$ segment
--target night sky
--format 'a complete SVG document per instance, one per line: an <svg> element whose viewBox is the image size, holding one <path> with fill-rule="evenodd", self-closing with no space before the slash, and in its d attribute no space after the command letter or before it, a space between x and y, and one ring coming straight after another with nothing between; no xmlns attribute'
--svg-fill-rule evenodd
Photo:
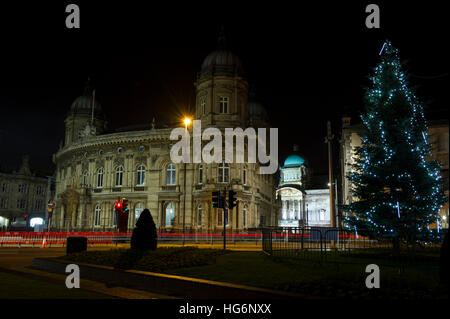
<svg viewBox="0 0 450 319"><path fill-rule="evenodd" d="M176 123L182 113L192 111L195 100L194 80L204 58L217 47L217 39L220 29L224 25L230 49L240 57L249 83L255 85L256 95L270 113L272 126L279 128L280 161L289 154L295 142L311 167L318 173L327 172L326 121L331 119L335 135L339 135L341 118L344 113L357 117L361 109L364 89L369 83L367 78L376 64L383 40L390 39L399 50L412 84L431 117L447 117L449 113L441 111L449 106L448 83L449 54L448 47L448 11L439 3L431 1L416 3L396 1L397 5L378 1L381 11L381 29L366 29L365 24L365 6L373 2L337 1L332 4L308 4L302 1L276 2L245 1L171 2L166 6L145 5L140 1L132 5L130 1L114 2L62 1L58 3L35 1L30 4L2 5L0 21L1 44L0 103L2 118L0 122L1 164L2 169L15 169L19 164L24 153L30 154L32 168L50 172L55 168L50 159L63 138L64 120L73 100L81 94L88 75L93 79L97 96L108 119L110 129L137 124L150 124L154 116L159 123ZM70 3L79 4L81 12L81 29L65 29L65 6Z"/></svg>

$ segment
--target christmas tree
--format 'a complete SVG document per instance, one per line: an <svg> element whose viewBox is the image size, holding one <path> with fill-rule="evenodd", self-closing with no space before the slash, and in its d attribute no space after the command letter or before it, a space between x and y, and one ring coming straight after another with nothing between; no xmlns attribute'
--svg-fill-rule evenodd
<svg viewBox="0 0 450 319"><path fill-rule="evenodd" d="M380 53L380 60L371 79L371 87L367 89L365 97L365 112L361 117L366 130L361 134L362 144L356 150L352 172L347 176L352 184L352 191L356 201L343 207L347 214L344 220L347 226L357 230L359 234L379 238L393 237L394 249L400 242L413 243L437 239L437 231L428 226L439 221L439 210L446 201L443 189L439 163L430 160L431 149L423 107L409 87L399 59L398 49L394 48L390 42L386 40Z"/></svg>

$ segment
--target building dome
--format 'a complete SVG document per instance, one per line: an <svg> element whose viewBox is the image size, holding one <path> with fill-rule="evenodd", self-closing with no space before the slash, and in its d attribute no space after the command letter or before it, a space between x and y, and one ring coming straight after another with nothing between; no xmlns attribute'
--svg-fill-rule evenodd
<svg viewBox="0 0 450 319"><path fill-rule="evenodd" d="M303 165L305 161L301 156L293 154L287 157L284 163L284 167L282 168L295 167L299 167Z"/></svg>
<svg viewBox="0 0 450 319"><path fill-rule="evenodd" d="M74 100L71 106L70 110L72 114L89 114L92 112L93 94L93 89L92 89L90 84L90 80L88 79L85 86L83 95L80 96ZM101 112L101 104L97 101L99 100L95 99L94 104L94 110L95 114L97 114Z"/></svg>
<svg viewBox="0 0 450 319"><path fill-rule="evenodd" d="M226 41L225 33L223 27L218 39L218 48L207 56L204 60L201 66L200 74L211 73L218 74L222 73L229 74L237 74L242 75L243 71L242 64L238 56L233 53L228 49Z"/></svg>
<svg viewBox="0 0 450 319"><path fill-rule="evenodd" d="M243 70L241 62L239 58L233 52L226 50L220 49L215 51L214 51L207 56L204 60L201 67L201 71L202 73L210 71L218 72L223 71L234 73L242 74Z"/></svg>

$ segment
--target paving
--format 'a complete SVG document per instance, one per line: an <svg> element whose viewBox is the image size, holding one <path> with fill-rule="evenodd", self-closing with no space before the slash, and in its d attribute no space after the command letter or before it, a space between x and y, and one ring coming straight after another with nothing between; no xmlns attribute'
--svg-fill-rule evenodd
<svg viewBox="0 0 450 319"><path fill-rule="evenodd" d="M58 284L65 285L66 276L59 274L50 273L29 268L33 259L38 257L45 258L57 257L65 254L65 247L48 247L44 248L36 247L25 247L0 247L0 271L22 276L33 279L42 280ZM130 299L173 299L173 297L145 291L131 289L123 287L110 287L102 283L81 278L81 288L115 297ZM261 251L261 245L245 243L227 243L227 249L239 251ZM129 244L108 245L88 247L88 250L108 250L118 248L128 248ZM193 246L201 248L209 248L222 249L224 244L201 244L189 243L184 246ZM182 243L161 243L157 247L180 247Z"/></svg>
<svg viewBox="0 0 450 319"><path fill-rule="evenodd" d="M14 248L4 247L0 249L0 272L5 272L33 279L42 280L57 284L65 285L66 276L28 268L31 264L34 257L57 257L65 254L65 248ZM81 277L80 286L83 289L103 294L118 298L133 299L173 299L173 297L145 291L131 289L123 287L109 287L103 283L96 282L91 280L86 280ZM113 247L93 247L88 250L108 250Z"/></svg>

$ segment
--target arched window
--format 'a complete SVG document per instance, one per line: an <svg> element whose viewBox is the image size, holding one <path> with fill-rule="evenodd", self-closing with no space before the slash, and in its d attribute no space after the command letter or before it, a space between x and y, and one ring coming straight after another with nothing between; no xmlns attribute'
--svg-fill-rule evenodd
<svg viewBox="0 0 450 319"><path fill-rule="evenodd" d="M118 166L116 169L115 178L115 186L122 186L123 174L123 168L122 166Z"/></svg>
<svg viewBox="0 0 450 319"><path fill-rule="evenodd" d="M94 225L95 227L99 227L101 222L100 223L101 219L101 209L100 205L96 205L94 213Z"/></svg>
<svg viewBox="0 0 450 319"><path fill-rule="evenodd" d="M117 226L117 215L115 207L115 203L113 203L112 206L112 226Z"/></svg>
<svg viewBox="0 0 450 319"><path fill-rule="evenodd" d="M97 177L97 187L103 187L103 168L99 168L98 170Z"/></svg>
<svg viewBox="0 0 450 319"><path fill-rule="evenodd" d="M198 172L198 184L202 184L203 182L203 165L199 165Z"/></svg>
<svg viewBox="0 0 450 319"><path fill-rule="evenodd" d="M145 166L143 165L139 165L137 169L137 183L136 183L138 186L143 185L145 185Z"/></svg>
<svg viewBox="0 0 450 319"><path fill-rule="evenodd" d="M201 203L199 206L198 204L197 213L197 225L200 226L202 225L202 208Z"/></svg>
<svg viewBox="0 0 450 319"><path fill-rule="evenodd" d="M247 183L247 168L244 164L243 171L243 184L246 185Z"/></svg>
<svg viewBox="0 0 450 319"><path fill-rule="evenodd" d="M165 215L165 226L173 226L175 219L175 206L172 201L166 206Z"/></svg>
<svg viewBox="0 0 450 319"><path fill-rule="evenodd" d="M166 184L169 185L175 185L176 177L176 168L175 164L169 164L167 167L167 175Z"/></svg>
<svg viewBox="0 0 450 319"><path fill-rule="evenodd" d="M136 224L140 216L140 215L144 208L143 209L143 204L141 203L137 203L135 207L135 224Z"/></svg>
<svg viewBox="0 0 450 319"><path fill-rule="evenodd" d="M247 208L246 204L243 208L242 213L242 224L243 228L246 227L247 213Z"/></svg>
<svg viewBox="0 0 450 319"><path fill-rule="evenodd" d="M84 187L87 186L88 171L87 170L83 172L82 183Z"/></svg>
<svg viewBox="0 0 450 319"><path fill-rule="evenodd" d="M229 181L229 165L226 163L222 163L220 164L219 165L218 178L218 182L223 183L228 183Z"/></svg>

